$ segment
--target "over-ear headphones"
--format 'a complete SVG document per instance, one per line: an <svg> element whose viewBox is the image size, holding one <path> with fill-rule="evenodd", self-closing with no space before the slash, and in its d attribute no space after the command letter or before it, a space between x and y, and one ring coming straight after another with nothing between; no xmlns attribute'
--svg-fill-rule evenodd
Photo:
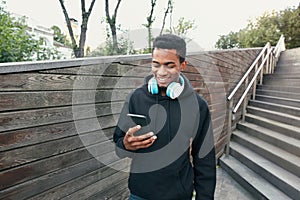
<svg viewBox="0 0 300 200"><path fill-rule="evenodd" d="M182 92L184 88L184 79L180 74L179 79L180 83L174 82L170 83L167 88L166 93L167 96L173 99L178 98L179 96ZM158 94L159 92L158 85L156 80L153 76L148 82L148 91L152 94Z"/></svg>

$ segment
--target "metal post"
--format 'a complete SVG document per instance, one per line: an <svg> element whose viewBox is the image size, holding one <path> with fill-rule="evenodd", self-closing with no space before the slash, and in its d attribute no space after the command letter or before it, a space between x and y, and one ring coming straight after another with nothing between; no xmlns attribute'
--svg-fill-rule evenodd
<svg viewBox="0 0 300 200"><path fill-rule="evenodd" d="M247 95L246 95L243 101L242 116L242 123L246 122L245 121L246 108L248 103L248 100ZM245 90L246 90L249 84L249 77L247 77L245 81Z"/></svg>
<svg viewBox="0 0 300 200"><path fill-rule="evenodd" d="M267 61L267 70L268 74L271 74L271 70L270 59L271 58L270 55L272 54L269 54ZM270 49L268 49L267 53L272 50Z"/></svg>
<svg viewBox="0 0 300 200"><path fill-rule="evenodd" d="M260 77L259 84L262 85L263 83L263 68L260 72ZM258 69L258 65L257 63L257 67Z"/></svg>
<svg viewBox="0 0 300 200"><path fill-rule="evenodd" d="M232 127L232 114L233 104L233 100L232 98L229 102L228 117L228 121L227 136L226 152L226 156L228 156L229 155L230 143L232 129L231 125Z"/></svg>
<svg viewBox="0 0 300 200"><path fill-rule="evenodd" d="M256 94L257 81L257 77L254 82L253 88L252 99L253 100L255 100ZM258 68L258 64L256 64L255 67L255 73L256 73Z"/></svg>

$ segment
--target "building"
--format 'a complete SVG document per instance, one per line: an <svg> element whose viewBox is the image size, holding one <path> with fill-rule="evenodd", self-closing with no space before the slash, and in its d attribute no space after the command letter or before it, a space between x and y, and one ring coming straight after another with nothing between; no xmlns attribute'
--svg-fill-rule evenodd
<svg viewBox="0 0 300 200"><path fill-rule="evenodd" d="M73 49L65 45L58 42L54 41L54 31L50 28L45 27L42 25L36 20L32 18L28 18L25 15L28 28L28 32L37 40L42 39L43 43L43 46L46 48L54 49L58 51L60 55L61 59L69 59L73 58ZM17 18L19 18L23 17L23 16L13 13L11 13L11 15Z"/></svg>

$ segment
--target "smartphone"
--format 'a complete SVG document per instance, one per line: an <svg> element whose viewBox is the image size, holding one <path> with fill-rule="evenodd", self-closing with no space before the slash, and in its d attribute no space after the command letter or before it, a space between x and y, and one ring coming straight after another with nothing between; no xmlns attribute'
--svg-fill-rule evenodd
<svg viewBox="0 0 300 200"><path fill-rule="evenodd" d="M132 119L134 123L143 127L148 125L147 117L143 115L136 114L132 114L130 113L126 115L128 116Z"/></svg>
<svg viewBox="0 0 300 200"><path fill-rule="evenodd" d="M137 125L140 125L141 127L141 129L134 133L136 134L133 135L138 136L148 133L149 132L150 132L148 124L148 121L146 116L137 114L133 114L130 113L126 115L131 118L133 122Z"/></svg>

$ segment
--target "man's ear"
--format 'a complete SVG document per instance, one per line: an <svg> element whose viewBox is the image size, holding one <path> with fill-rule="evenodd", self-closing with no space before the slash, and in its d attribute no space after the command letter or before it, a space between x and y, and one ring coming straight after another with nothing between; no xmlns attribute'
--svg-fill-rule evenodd
<svg viewBox="0 0 300 200"><path fill-rule="evenodd" d="M183 71L185 69L187 62L185 61L184 60L181 64L181 69L179 70Z"/></svg>

